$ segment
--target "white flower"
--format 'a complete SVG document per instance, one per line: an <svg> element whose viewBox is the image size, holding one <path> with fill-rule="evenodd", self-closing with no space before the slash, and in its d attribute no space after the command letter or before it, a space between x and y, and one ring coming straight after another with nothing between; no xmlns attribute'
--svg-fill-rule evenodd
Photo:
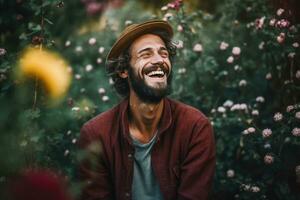
<svg viewBox="0 0 300 200"><path fill-rule="evenodd" d="M272 135L272 130L267 128L266 130L265 128L262 132L263 137L266 138Z"/></svg>
<svg viewBox="0 0 300 200"><path fill-rule="evenodd" d="M240 55L241 51L240 47L233 47L232 52L232 54L236 56Z"/></svg>
<svg viewBox="0 0 300 200"><path fill-rule="evenodd" d="M195 52L202 52L203 50L203 48L201 44L198 43L194 45L193 50Z"/></svg>
<svg viewBox="0 0 300 200"><path fill-rule="evenodd" d="M249 133L254 133L256 131L254 127L250 127L247 129Z"/></svg>
<svg viewBox="0 0 300 200"><path fill-rule="evenodd" d="M264 21L266 17L264 16L258 19L257 18L255 22L256 28L257 29L261 29L263 27Z"/></svg>
<svg viewBox="0 0 300 200"><path fill-rule="evenodd" d="M256 186L252 186L251 189L252 192L256 193L260 191L260 188Z"/></svg>
<svg viewBox="0 0 300 200"><path fill-rule="evenodd" d="M75 51L79 53L79 52L83 52L81 51L83 50L81 46L76 46Z"/></svg>
<svg viewBox="0 0 300 200"><path fill-rule="evenodd" d="M300 79L300 70L297 70L295 76L297 79Z"/></svg>
<svg viewBox="0 0 300 200"><path fill-rule="evenodd" d="M99 88L98 91L99 94L103 94L107 91L103 88Z"/></svg>
<svg viewBox="0 0 300 200"><path fill-rule="evenodd" d="M85 88L81 88L80 91L82 93L83 93L87 90Z"/></svg>
<svg viewBox="0 0 300 200"><path fill-rule="evenodd" d="M259 115L259 111L257 110L253 110L251 114L255 116L258 116Z"/></svg>
<svg viewBox="0 0 300 200"><path fill-rule="evenodd" d="M235 171L231 169L229 171L228 169L226 173L228 178L231 178L235 176Z"/></svg>
<svg viewBox="0 0 300 200"><path fill-rule="evenodd" d="M93 37L89 39L88 43L91 45L95 45L96 41L96 38Z"/></svg>
<svg viewBox="0 0 300 200"><path fill-rule="evenodd" d="M81 80L81 75L79 74L75 74L75 79L79 80L80 78Z"/></svg>
<svg viewBox="0 0 300 200"><path fill-rule="evenodd" d="M294 42L292 45L293 47L298 48L299 47L299 43L298 42Z"/></svg>
<svg viewBox="0 0 300 200"><path fill-rule="evenodd" d="M271 147L272 146L268 143L264 144L264 146L265 149L270 149Z"/></svg>
<svg viewBox="0 0 300 200"><path fill-rule="evenodd" d="M64 156L68 156L70 152L68 151L70 150L65 150L64 155Z"/></svg>
<svg viewBox="0 0 300 200"><path fill-rule="evenodd" d="M182 40L178 40L178 41L174 43L175 45L178 49L182 49L183 47L183 41Z"/></svg>
<svg viewBox="0 0 300 200"><path fill-rule="evenodd" d="M271 73L267 73L266 76L267 81L268 80L272 79L272 74Z"/></svg>
<svg viewBox="0 0 300 200"><path fill-rule="evenodd" d="M229 46L229 44L225 42L221 42L220 47L219 46L220 50L226 50Z"/></svg>
<svg viewBox="0 0 300 200"><path fill-rule="evenodd" d="M289 58L294 58L296 54L295 52L290 52L288 55Z"/></svg>
<svg viewBox="0 0 300 200"><path fill-rule="evenodd" d="M284 10L285 9L279 8L276 13L279 17L280 16L283 14Z"/></svg>
<svg viewBox="0 0 300 200"><path fill-rule="evenodd" d="M266 154L268 155L265 155L264 160L265 164L272 164L274 161L274 157L270 155Z"/></svg>
<svg viewBox="0 0 300 200"><path fill-rule="evenodd" d="M300 119L300 111L299 111L295 113L295 118Z"/></svg>
<svg viewBox="0 0 300 200"><path fill-rule="evenodd" d="M178 25L177 27L177 31L182 32L183 30L183 29L182 25Z"/></svg>
<svg viewBox="0 0 300 200"><path fill-rule="evenodd" d="M259 45L258 47L260 50L264 49L265 43L263 40Z"/></svg>
<svg viewBox="0 0 300 200"><path fill-rule="evenodd" d="M217 110L213 108L211 111L211 113L215 113L216 111Z"/></svg>
<svg viewBox="0 0 300 200"><path fill-rule="evenodd" d="M227 110L223 107L221 106L219 106L217 110L218 112L223 113Z"/></svg>
<svg viewBox="0 0 300 200"><path fill-rule="evenodd" d="M98 51L101 55L104 51L106 49L103 47L99 47Z"/></svg>
<svg viewBox="0 0 300 200"><path fill-rule="evenodd" d="M72 142L74 145L77 141L78 140L74 138L73 140L72 138Z"/></svg>
<svg viewBox="0 0 300 200"><path fill-rule="evenodd" d="M185 74L186 72L186 68L184 66L183 68L179 68L178 70L178 74Z"/></svg>
<svg viewBox="0 0 300 200"><path fill-rule="evenodd" d="M73 132L70 130L69 130L67 131L67 135L69 135Z"/></svg>
<svg viewBox="0 0 300 200"><path fill-rule="evenodd" d="M166 13L163 18L164 21L167 21L172 19L173 18L173 14L171 13Z"/></svg>
<svg viewBox="0 0 300 200"><path fill-rule="evenodd" d="M109 100L109 97L105 95L105 96L102 97L102 101L104 101L105 102Z"/></svg>
<svg viewBox="0 0 300 200"><path fill-rule="evenodd" d="M247 81L246 80L242 80L239 82L239 86L242 87L247 85Z"/></svg>
<svg viewBox="0 0 300 200"><path fill-rule="evenodd" d="M84 109L87 113L90 109L88 106L85 106Z"/></svg>
<svg viewBox="0 0 300 200"><path fill-rule="evenodd" d="M286 107L286 112L289 112L293 110L294 108L294 106L292 105L290 105Z"/></svg>
<svg viewBox="0 0 300 200"><path fill-rule="evenodd" d="M81 109L78 107L72 107L72 109L70 110L75 111L79 111Z"/></svg>
<svg viewBox="0 0 300 200"><path fill-rule="evenodd" d="M235 71L241 70L240 66L239 65L235 65L234 68Z"/></svg>
<svg viewBox="0 0 300 200"><path fill-rule="evenodd" d="M65 47L67 47L71 45L71 43L68 39L65 43Z"/></svg>
<svg viewBox="0 0 300 200"><path fill-rule="evenodd" d="M234 58L235 57L231 56L227 58L227 62L231 64L232 63L234 62Z"/></svg>
<svg viewBox="0 0 300 200"><path fill-rule="evenodd" d="M96 60L97 64L101 64L102 63L102 59L101 58L97 58L97 62Z"/></svg>
<svg viewBox="0 0 300 200"><path fill-rule="evenodd" d="M125 22L125 26L128 26L132 24L133 22L130 20L126 20Z"/></svg>
<svg viewBox="0 0 300 200"><path fill-rule="evenodd" d="M275 114L273 118L275 122L276 120L277 122L282 120L283 119L283 115L279 112L278 112L276 113Z"/></svg>
<svg viewBox="0 0 300 200"><path fill-rule="evenodd" d="M274 18L270 20L269 24L270 26L274 26L276 22L276 19Z"/></svg>
<svg viewBox="0 0 300 200"><path fill-rule="evenodd" d="M109 80L109 84L112 85L114 84L114 82L112 78L110 76Z"/></svg>
<svg viewBox="0 0 300 200"><path fill-rule="evenodd" d="M300 128L296 127L292 130L292 134L295 136L299 137L300 135Z"/></svg>
<svg viewBox="0 0 300 200"><path fill-rule="evenodd" d="M165 11L168 10L168 6L163 6L162 8L161 6L161 11Z"/></svg>
<svg viewBox="0 0 300 200"><path fill-rule="evenodd" d="M94 67L90 64L88 64L88 66L87 64L85 68L86 72L90 72L93 68Z"/></svg>
<svg viewBox="0 0 300 200"><path fill-rule="evenodd" d="M226 100L223 104L224 107L231 107L233 105L233 101L229 100Z"/></svg>

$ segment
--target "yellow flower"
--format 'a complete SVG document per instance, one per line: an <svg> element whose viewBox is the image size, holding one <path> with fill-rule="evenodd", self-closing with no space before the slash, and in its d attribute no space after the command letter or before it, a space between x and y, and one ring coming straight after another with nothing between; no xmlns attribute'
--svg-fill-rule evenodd
<svg viewBox="0 0 300 200"><path fill-rule="evenodd" d="M40 81L41 80L49 94L52 99L58 99L64 95L67 91L69 87L71 79L71 75L68 70L68 66L66 62L57 54L44 50L29 48L24 53L21 57L19 62L20 66L21 75L33 77L37 77Z"/></svg>

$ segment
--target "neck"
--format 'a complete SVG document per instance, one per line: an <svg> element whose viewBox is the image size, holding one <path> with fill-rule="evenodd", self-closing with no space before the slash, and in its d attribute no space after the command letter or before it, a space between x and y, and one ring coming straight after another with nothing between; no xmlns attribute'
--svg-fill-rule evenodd
<svg viewBox="0 0 300 200"><path fill-rule="evenodd" d="M157 130L158 124L162 115L163 107L163 100L157 103L146 103L142 101L132 92L131 93L129 99L130 109L129 124L130 134L135 138L140 141L140 142L145 143L149 142L156 132Z"/></svg>

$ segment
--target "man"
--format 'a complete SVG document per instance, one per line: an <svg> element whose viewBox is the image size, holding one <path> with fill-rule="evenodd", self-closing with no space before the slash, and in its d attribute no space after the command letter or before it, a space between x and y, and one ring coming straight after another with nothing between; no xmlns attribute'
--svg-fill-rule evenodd
<svg viewBox="0 0 300 200"><path fill-rule="evenodd" d="M173 31L171 27L167 22L159 20L153 20L139 24L135 24L126 28L115 43L109 53L107 59L108 71L113 79L115 88L125 98L122 102L112 109L97 116L85 124L81 131L80 146L87 151L89 156L82 163L80 167L80 176L85 183L81 199L123 199L158 200L163 199L168 200L181 199L200 200L208 199L215 167L215 149L212 128L209 121L201 112L194 108L166 97L170 90L170 83L172 76L172 67L171 62L176 49L171 42Z"/></svg>

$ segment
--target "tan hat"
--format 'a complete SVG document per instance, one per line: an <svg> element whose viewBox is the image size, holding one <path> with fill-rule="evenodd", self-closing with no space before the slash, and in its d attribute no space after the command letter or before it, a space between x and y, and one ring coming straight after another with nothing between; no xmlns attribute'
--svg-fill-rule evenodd
<svg viewBox="0 0 300 200"><path fill-rule="evenodd" d="M113 59L118 58L122 51L129 47L132 42L140 36L151 32L156 30L160 30L165 31L171 38L173 35L173 30L171 26L168 22L161 20L152 20L137 24L133 24L125 28L125 30L121 33L119 37L112 47L109 53L108 54L106 61Z"/></svg>

